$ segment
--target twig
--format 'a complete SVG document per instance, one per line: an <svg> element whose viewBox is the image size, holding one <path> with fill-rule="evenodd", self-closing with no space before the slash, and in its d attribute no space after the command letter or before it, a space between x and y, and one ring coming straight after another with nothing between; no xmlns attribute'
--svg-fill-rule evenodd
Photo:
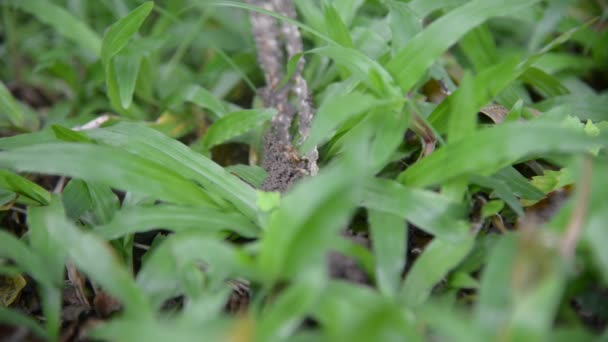
<svg viewBox="0 0 608 342"><path fill-rule="evenodd" d="M294 76L291 89L297 98L298 107L299 129L300 139L298 143L300 144L308 138L313 115L313 109L306 80L302 77L302 73L305 63L305 57L300 57ZM303 51L302 38L297 26L289 22L282 22L281 29L286 42L286 48L289 58ZM273 0L274 5L280 13L287 17L294 19L296 18L296 13L292 2L288 0ZM318 170L317 164L318 154L316 146L306 157L308 162L308 170L310 175L315 175Z"/></svg>
<svg viewBox="0 0 608 342"><path fill-rule="evenodd" d="M289 93L293 92L296 96L298 110L300 143L308 137L313 112L307 84L301 74L304 67L305 60L301 59L298 63L297 69L289 87L278 87L283 77L282 69L285 62L283 47L279 40L279 28L285 43L286 54L291 57L298 53L302 52L303 46L300 33L297 27L293 24L284 22L279 26L276 20L270 16L256 12L251 12L250 17L257 50L258 60L265 75L266 87L261 90L261 96L265 107L277 109L278 113L273 119L271 128L264 137L264 147L263 166L269 174L261 187L267 191L285 191L294 183L305 175L314 175L317 171L317 153L316 148L304 157L299 156L293 146L293 138L289 132L297 109L288 102ZM291 0L248 0L251 4L295 19L296 13Z"/></svg>

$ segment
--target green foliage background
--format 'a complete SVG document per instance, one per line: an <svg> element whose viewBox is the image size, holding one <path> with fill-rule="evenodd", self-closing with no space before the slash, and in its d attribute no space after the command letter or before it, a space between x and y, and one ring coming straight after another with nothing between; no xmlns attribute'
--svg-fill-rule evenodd
<svg viewBox="0 0 608 342"><path fill-rule="evenodd" d="M413 340L583 340L607 336L584 323L570 303L587 303L608 280L608 201L604 192L607 187L608 54L607 5L603 1L527 0L295 1L301 19L297 23L305 39L307 65L304 73L318 108L309 139L299 147L303 153L318 145L322 156L320 175L306 179L281 197L258 190L266 172L256 165L220 166L211 159L211 149L228 141L244 143L260 153L262 132L275 111L261 108L254 92L263 82L248 21L249 11L264 11L238 1L92 1L10 0L1 2L0 91L0 196L5 220L15 207L26 209L28 233L20 238L0 229L0 274L28 273L36 283L45 316L44 325L10 308L0 307L0 321L27 326L40 337L58 339L65 262L71 262L97 285L122 302L124 310L91 332L97 338L128 341L259 340L334 341ZM331 249L355 257L372 279L373 287L328 278L325 259ZM529 221L528 207L569 184L575 191L555 215L542 224ZM132 273L134 234L161 228L175 233L152 244L137 275ZM251 303L245 315L231 316L223 310L235 278L251 282ZM434 237L402 278L406 257L407 221ZM340 238L338 232L363 212L373 246L371 251ZM408 127L422 137L420 126L428 128L438 147L432 154L423 157L420 144L403 138ZM54 193L32 181L33 173L71 177L62 193ZM439 105L425 100L424 86L430 79L443 79L450 94ZM502 123L480 122L477 111L494 101L509 110ZM517 230L501 235L487 228L494 218L522 222ZM20 86L35 91L44 103L39 105L15 97ZM582 308L606 320L606 297ZM488 198L479 220L470 220L473 202L480 194ZM164 301L182 295L185 303L180 311L161 310ZM72 130L106 113L110 121L94 129ZM534 165L535 178L520 173L521 165ZM251 240L248 244L230 242L235 235ZM302 324L308 317L319 324L314 328ZM123 201L111 189L125 192ZM211 122L204 135L199 129Z"/></svg>

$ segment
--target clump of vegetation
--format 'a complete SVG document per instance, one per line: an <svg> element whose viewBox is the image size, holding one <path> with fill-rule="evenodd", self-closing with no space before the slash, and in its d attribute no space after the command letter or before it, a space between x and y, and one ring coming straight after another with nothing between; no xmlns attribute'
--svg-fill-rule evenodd
<svg viewBox="0 0 608 342"><path fill-rule="evenodd" d="M608 187L608 25L608 4L601 0L389 0L157 1L8 0L1 3L0 90L0 337L15 340L204 341L395 341L412 340L487 341L586 340L605 336L608 319L608 200L604 192Z"/></svg>

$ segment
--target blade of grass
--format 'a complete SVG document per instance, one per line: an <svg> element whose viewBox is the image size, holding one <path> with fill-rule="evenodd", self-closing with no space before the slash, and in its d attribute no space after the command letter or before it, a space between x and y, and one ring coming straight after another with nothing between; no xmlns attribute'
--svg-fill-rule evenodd
<svg viewBox="0 0 608 342"><path fill-rule="evenodd" d="M489 175L525 157L546 153L564 153L587 152L595 147L600 143L597 139L588 136L583 132L566 127L556 123L534 122L521 123L517 122L511 122L481 130L458 142L441 147L429 156L416 163L399 175L398 180L406 185L427 186L441 183L459 176L477 173L484 175ZM476 151L472 155L469 151Z"/></svg>
<svg viewBox="0 0 608 342"><path fill-rule="evenodd" d="M406 46L394 56L392 60L386 65L387 69L404 92L409 91L419 80L438 57L470 30L492 17L504 15L515 11L524 9L538 2L538 0L512 0L507 2L500 0L473 0L447 14L435 21L408 42Z"/></svg>
<svg viewBox="0 0 608 342"><path fill-rule="evenodd" d="M183 177L196 181L207 189L210 195L228 200L241 212L251 219L257 219L256 194L254 189L247 184L225 170L211 160L191 150L185 145L154 130L139 124L123 122L113 126L88 132L90 137L105 144L122 148L141 157L163 165L172 165L175 171Z"/></svg>
<svg viewBox="0 0 608 342"><path fill-rule="evenodd" d="M119 189L128 190L145 194L172 202L187 204L209 204L210 200L208 195L191 181L184 178L167 167L116 148L89 144L67 143L51 143L42 145L35 145L4 152L0 152L0 166L23 171L62 175L100 182Z"/></svg>
<svg viewBox="0 0 608 342"><path fill-rule="evenodd" d="M216 121L210 126L205 135L203 143L206 149L210 149L212 147L251 130L262 125L273 117L277 112L273 109L251 109L249 110L243 110L230 113Z"/></svg>
<svg viewBox="0 0 608 342"><path fill-rule="evenodd" d="M24 116L18 103L13 97L2 81L0 81L0 114L8 119L10 123L16 127L23 127L25 121Z"/></svg>
<svg viewBox="0 0 608 342"><path fill-rule="evenodd" d="M376 280L380 291L386 295L392 296L396 294L400 285L406 256L406 226L404 220L400 217L393 214L389 214L372 210L368 214L370 225L371 239L376 262L375 273L376 271Z"/></svg>
<svg viewBox="0 0 608 342"><path fill-rule="evenodd" d="M103 225L96 226L95 230L99 235L108 240L115 239L130 234L162 228L171 230L176 232L184 230L197 229L210 232L225 230L234 231L245 237L254 237L259 233L259 229L247 219L240 215L231 213L224 213L209 207L191 207L162 204L163 205L128 207L117 212L111 221Z"/></svg>
<svg viewBox="0 0 608 342"><path fill-rule="evenodd" d="M374 210L399 216L438 238L453 241L462 241L469 229L468 224L461 219L463 214L458 204L439 194L424 190L405 187L393 181L379 179L375 179L367 182L362 205Z"/></svg>
<svg viewBox="0 0 608 342"><path fill-rule="evenodd" d="M84 48L92 52L97 56L100 56L102 48L102 41L98 34L94 31L84 22L67 11L63 8L47 0L17 0L12 2L21 9L30 13L35 16L41 21L51 26L62 35L72 40Z"/></svg>
<svg viewBox="0 0 608 342"><path fill-rule="evenodd" d="M10 190L35 201L41 205L47 205L50 200L50 194L45 189L34 183L20 176L5 170L0 170L0 188Z"/></svg>

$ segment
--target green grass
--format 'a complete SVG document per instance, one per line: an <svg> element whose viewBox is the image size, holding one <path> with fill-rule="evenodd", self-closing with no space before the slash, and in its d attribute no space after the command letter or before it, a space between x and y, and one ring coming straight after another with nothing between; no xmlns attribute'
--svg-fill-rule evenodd
<svg viewBox="0 0 608 342"><path fill-rule="evenodd" d="M588 340L608 337L608 247L608 153L608 4L591 0L381 0L295 1L298 21L273 13L274 18L296 24L304 39L304 52L284 62L285 85L303 56L306 61L304 72L316 111L308 139L297 144L294 154L319 149L319 175L305 178L283 195L260 190L267 173L260 167L264 133L277 110L263 107L256 89L265 85L249 23L250 11L269 12L240 1L157 1L7 0L0 3L0 273L0 281L21 274L34 288L43 311L39 315L18 310L20 298L0 303L0 323L24 327L44 340L58 340L63 333L61 312L67 274L77 269L88 279L83 292L91 299L103 291L121 303L122 309L86 333L109 341L438 341L519 341ZM369 280L368 286L329 277L327 270L327 254L334 250L354 258ZM236 280L249 283L249 305L237 316L225 310ZM497 123L477 113L488 104L499 104L509 113ZM339 235L345 227L370 237L369 249ZM80 129L96 117L106 121L90 129ZM440 81L447 91L432 90L433 80ZM153 236L142 251L140 237ZM233 157L244 148L248 157ZM541 218L548 206L554 212Z"/></svg>

